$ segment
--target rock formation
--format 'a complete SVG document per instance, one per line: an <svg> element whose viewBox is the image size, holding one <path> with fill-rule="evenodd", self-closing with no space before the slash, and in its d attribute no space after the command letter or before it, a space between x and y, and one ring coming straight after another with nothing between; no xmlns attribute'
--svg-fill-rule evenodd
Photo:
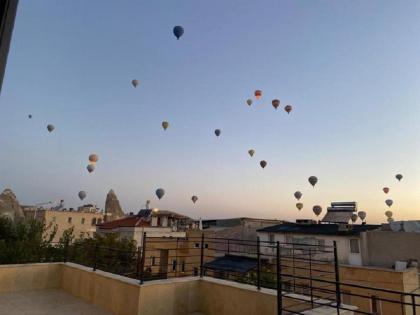
<svg viewBox="0 0 420 315"><path fill-rule="evenodd" d="M12 219L19 218L23 217L24 215L22 208L21 208L17 199L14 193L9 189L5 189L0 195L0 215L8 216L8 217Z"/></svg>
<svg viewBox="0 0 420 315"><path fill-rule="evenodd" d="M111 221L125 216L125 215L121 207L118 199L114 191L111 189L108 193L106 198L105 207L105 221Z"/></svg>

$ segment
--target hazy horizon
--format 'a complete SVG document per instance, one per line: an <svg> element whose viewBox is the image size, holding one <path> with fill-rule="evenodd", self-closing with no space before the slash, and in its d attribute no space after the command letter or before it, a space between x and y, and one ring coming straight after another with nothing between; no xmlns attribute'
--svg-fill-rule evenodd
<svg viewBox="0 0 420 315"><path fill-rule="evenodd" d="M150 198L153 207L181 212L194 218L253 217L286 219L313 218L312 205L320 204L324 210L333 201L357 201L361 210L367 211L367 223L385 222L385 199L392 199L395 220L420 219L420 164L416 162L419 154L420 110L420 2L412 0L403 3L392 1L310 2L269 0L261 2L243 0L202 2L193 0L140 2L86 1L79 0L63 2L20 0L0 100L0 189L12 188L22 205L64 199L67 207L77 207L84 203L94 203L103 209L107 192L114 189L125 212L138 211ZM100 155L95 172L89 174L86 169L91 152ZM302 192L303 210L297 211L293 194L297 189ZM174 25L183 25L185 34L178 40L171 34ZM312 174L318 177L319 183L313 189L307 180ZM162 200L156 199L155 190L161 187L167 192ZM263 90L262 100L256 101L253 94L256 89ZM277 98L281 101L280 109L274 110L270 101ZM81 203L77 195L80 190L87 191L87 198ZM282 108L289 103L294 107L289 116ZM46 131L47 124L54 124L56 129L51 133ZM171 124L165 132L161 126L163 120ZM137 78L141 84L135 89L130 83ZM217 127L223 131L218 139L213 133ZM257 152L252 159L246 152L252 148ZM195 206L191 201L192 194L200 197ZM266 160L268 164L264 170L259 165L260 160ZM401 183L394 178L397 173L404 174ZM250 107L245 103L249 97L255 101ZM386 195L381 191L386 185L391 191Z"/></svg>

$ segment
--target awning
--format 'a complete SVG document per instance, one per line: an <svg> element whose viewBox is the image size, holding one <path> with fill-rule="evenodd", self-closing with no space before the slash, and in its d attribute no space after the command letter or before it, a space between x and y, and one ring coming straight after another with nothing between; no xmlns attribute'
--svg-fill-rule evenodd
<svg viewBox="0 0 420 315"><path fill-rule="evenodd" d="M257 268L257 259L255 258L240 256L230 255L226 255L222 257L219 257L208 263L204 264L204 268L216 271L225 271L245 273L253 269Z"/></svg>

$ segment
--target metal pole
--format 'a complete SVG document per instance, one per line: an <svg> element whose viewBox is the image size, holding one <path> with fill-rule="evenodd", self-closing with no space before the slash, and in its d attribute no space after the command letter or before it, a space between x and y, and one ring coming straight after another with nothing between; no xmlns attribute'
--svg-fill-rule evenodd
<svg viewBox="0 0 420 315"><path fill-rule="evenodd" d="M282 289L281 270L281 260L280 243L278 240L276 245L277 253L277 257L276 272L277 280L276 278L277 290L277 314L280 315L282 314L282 308L283 310L282 303Z"/></svg>
<svg viewBox="0 0 420 315"><path fill-rule="evenodd" d="M293 293L297 292L296 291L296 286L295 269L295 260L294 253L295 255L294 248L294 244L292 244L292 262L293 268L292 266L293 282Z"/></svg>
<svg viewBox="0 0 420 315"><path fill-rule="evenodd" d="M144 282L143 275L144 277L144 267L145 263L146 247L146 232L143 233L142 246L141 262L140 269L140 284L143 284Z"/></svg>
<svg viewBox="0 0 420 315"><path fill-rule="evenodd" d="M201 245L200 262L200 277L202 278L204 275L204 233L202 233L201 240Z"/></svg>
<svg viewBox="0 0 420 315"><path fill-rule="evenodd" d="M99 246L95 245L94 252L94 260L93 271L96 271L97 267L97 255L98 247Z"/></svg>
<svg viewBox="0 0 420 315"><path fill-rule="evenodd" d="M335 270L335 274L336 294L336 302L337 314L340 314L341 300L340 281L339 273L338 260L337 245L336 241L333 242L334 248L334 256Z"/></svg>
<svg viewBox="0 0 420 315"><path fill-rule="evenodd" d="M136 277L139 278L140 272L141 256L140 247L137 247L137 260L136 273Z"/></svg>
<svg viewBox="0 0 420 315"><path fill-rule="evenodd" d="M227 249L227 253L230 254L230 241L228 238L227 243L228 248Z"/></svg>
<svg viewBox="0 0 420 315"><path fill-rule="evenodd" d="M261 288L261 267L260 250L260 239L258 235L257 237L257 289L260 290Z"/></svg>
<svg viewBox="0 0 420 315"><path fill-rule="evenodd" d="M412 306L413 312L412 310L413 315L416 315L416 306L415 295L413 294L411 294L411 298Z"/></svg>
<svg viewBox="0 0 420 315"><path fill-rule="evenodd" d="M175 277L179 276L178 275L178 249L179 239L177 236L176 241L176 245L175 260Z"/></svg>
<svg viewBox="0 0 420 315"><path fill-rule="evenodd" d="M312 309L314 308L313 297L313 291L312 274L312 251L313 250L309 249L309 261L310 283L310 289L311 305Z"/></svg>

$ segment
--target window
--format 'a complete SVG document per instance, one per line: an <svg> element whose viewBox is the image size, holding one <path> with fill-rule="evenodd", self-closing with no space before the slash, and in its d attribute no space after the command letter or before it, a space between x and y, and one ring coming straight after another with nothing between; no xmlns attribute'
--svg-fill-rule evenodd
<svg viewBox="0 0 420 315"><path fill-rule="evenodd" d="M198 272L199 274L198 269L197 267L194 267L193 271L193 275L196 276L198 276Z"/></svg>
<svg viewBox="0 0 420 315"><path fill-rule="evenodd" d="M200 246L200 244L199 243L195 243L194 246L195 248L199 248Z"/></svg>
<svg viewBox="0 0 420 315"><path fill-rule="evenodd" d="M93 218L91 222L92 227L93 226L96 225L96 218Z"/></svg>
<svg viewBox="0 0 420 315"><path fill-rule="evenodd" d="M85 218L82 218L81 220L81 224L84 224L85 222Z"/></svg>
<svg viewBox="0 0 420 315"><path fill-rule="evenodd" d="M156 257L154 256L151 257L151 262L152 266L155 266L156 261Z"/></svg>
<svg viewBox="0 0 420 315"><path fill-rule="evenodd" d="M360 253L359 244L359 243L358 239L350 239L350 252L353 253Z"/></svg>
<svg viewBox="0 0 420 315"><path fill-rule="evenodd" d="M275 235L272 233L270 233L269 236L269 241L270 243L274 243L275 241Z"/></svg>
<svg viewBox="0 0 420 315"><path fill-rule="evenodd" d="M209 245L208 247L208 243L205 243L204 246L205 249L208 249Z"/></svg>
<svg viewBox="0 0 420 315"><path fill-rule="evenodd" d="M185 272L185 261L182 261L181 266L181 271L184 272Z"/></svg>
<svg viewBox="0 0 420 315"><path fill-rule="evenodd" d="M174 259L172 262L172 271L174 271L174 273L177 269L177 261Z"/></svg>
<svg viewBox="0 0 420 315"><path fill-rule="evenodd" d="M67 219L68 223L72 223L72 217L68 217L68 221Z"/></svg>
<svg viewBox="0 0 420 315"><path fill-rule="evenodd" d="M381 305L380 301L377 296L371 296L371 308L372 314L379 315L381 314Z"/></svg>

